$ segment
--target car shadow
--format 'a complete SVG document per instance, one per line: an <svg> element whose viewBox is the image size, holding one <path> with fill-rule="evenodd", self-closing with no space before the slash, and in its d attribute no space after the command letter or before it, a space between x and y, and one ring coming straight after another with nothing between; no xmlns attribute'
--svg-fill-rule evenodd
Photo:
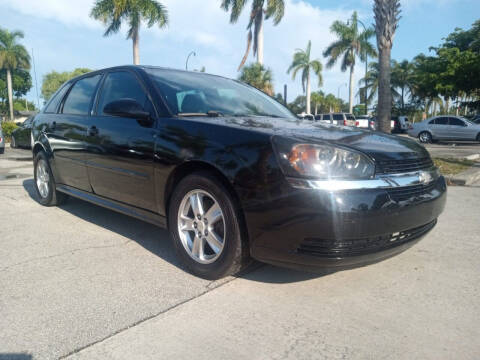
<svg viewBox="0 0 480 360"><path fill-rule="evenodd" d="M159 227L100 206L95 205L85 201L70 197L66 203L59 206L59 208L83 220L91 223L118 234L126 238L134 241L147 250L183 271L187 271L178 260L175 254L168 231ZM248 280L267 283L288 283L305 281L323 276L331 272L324 272L314 273L278 267L257 262L254 262L240 274L235 277ZM34 180L31 178L23 181L23 187L28 194L34 201L39 202L39 198L34 186Z"/></svg>

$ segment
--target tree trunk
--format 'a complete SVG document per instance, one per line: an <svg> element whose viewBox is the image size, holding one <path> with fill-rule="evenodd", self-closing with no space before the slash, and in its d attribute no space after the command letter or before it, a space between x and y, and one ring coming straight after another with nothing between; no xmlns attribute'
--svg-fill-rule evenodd
<svg viewBox="0 0 480 360"><path fill-rule="evenodd" d="M352 64L350 67L350 71L349 90L349 113L353 113L353 98L354 74L354 67Z"/></svg>
<svg viewBox="0 0 480 360"><path fill-rule="evenodd" d="M310 73L309 70L307 74L306 97L306 112L307 114L311 114L311 92L310 77Z"/></svg>
<svg viewBox="0 0 480 360"><path fill-rule="evenodd" d="M318 113L318 103L315 103L315 115L319 114Z"/></svg>
<svg viewBox="0 0 480 360"><path fill-rule="evenodd" d="M8 94L9 108L10 120L12 121L14 120L13 107L13 96L12 91L13 93L12 86L12 82L11 71L8 67L7 70L7 90Z"/></svg>
<svg viewBox="0 0 480 360"><path fill-rule="evenodd" d="M445 104L446 108L445 114L447 114L448 116L449 112L449 104L450 106L449 102L449 98L447 96L445 100L447 102Z"/></svg>
<svg viewBox="0 0 480 360"><path fill-rule="evenodd" d="M402 115L404 115L404 87L402 87L401 92L401 103L402 111Z"/></svg>
<svg viewBox="0 0 480 360"><path fill-rule="evenodd" d="M264 63L264 37L263 22L264 24L263 13L259 22L259 23L257 43L257 63L261 64L262 66Z"/></svg>
<svg viewBox="0 0 480 360"><path fill-rule="evenodd" d="M133 45L133 61L134 65L139 65L139 30L140 29L136 28L133 33L132 39Z"/></svg>
<svg viewBox="0 0 480 360"><path fill-rule="evenodd" d="M377 109L378 129L383 132L390 133L391 131L391 109L392 99L390 80L391 82L391 71L390 67L391 49L387 48L379 49L379 68L378 91L378 104Z"/></svg>

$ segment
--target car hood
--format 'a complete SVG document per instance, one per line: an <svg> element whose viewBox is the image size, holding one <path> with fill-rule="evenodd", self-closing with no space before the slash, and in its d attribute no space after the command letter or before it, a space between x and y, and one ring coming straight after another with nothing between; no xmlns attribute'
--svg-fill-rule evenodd
<svg viewBox="0 0 480 360"><path fill-rule="evenodd" d="M283 136L307 142L318 143L326 142L351 148L367 154L376 160L394 160L424 158L429 156L425 148L413 140L405 137L391 135L369 130L365 130L353 127L348 127L324 124L315 121L261 117L253 117L236 117L196 118L197 121L212 123L232 127L247 129L257 132L267 133L273 135Z"/></svg>

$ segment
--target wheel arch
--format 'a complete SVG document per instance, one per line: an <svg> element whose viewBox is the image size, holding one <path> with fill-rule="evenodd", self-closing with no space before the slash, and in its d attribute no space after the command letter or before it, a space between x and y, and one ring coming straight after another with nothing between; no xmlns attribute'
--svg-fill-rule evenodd
<svg viewBox="0 0 480 360"><path fill-rule="evenodd" d="M168 213L171 197L175 187L183 178L193 173L200 172L208 172L223 184L236 203L237 204L242 231L242 237L249 243L248 230L243 210L241 204L240 199L231 182L225 174L219 169L213 165L207 162L199 160L192 160L183 163L175 168L169 176L164 189L164 200L165 212L167 220L167 227L168 225Z"/></svg>

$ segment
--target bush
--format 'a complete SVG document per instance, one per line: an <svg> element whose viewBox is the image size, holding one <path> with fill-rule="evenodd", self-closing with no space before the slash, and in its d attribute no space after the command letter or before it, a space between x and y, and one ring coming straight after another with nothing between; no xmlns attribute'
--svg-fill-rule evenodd
<svg viewBox="0 0 480 360"><path fill-rule="evenodd" d="M11 135L14 130L18 127L13 121L3 121L1 124L3 135L7 141L10 141Z"/></svg>

